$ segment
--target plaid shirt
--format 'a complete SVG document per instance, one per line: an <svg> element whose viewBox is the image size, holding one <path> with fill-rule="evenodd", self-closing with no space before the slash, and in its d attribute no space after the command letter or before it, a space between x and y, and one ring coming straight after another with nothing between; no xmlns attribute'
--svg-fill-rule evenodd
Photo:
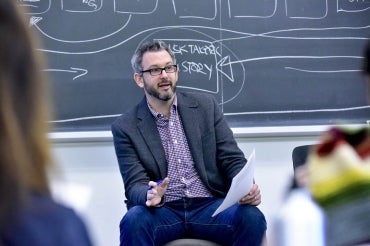
<svg viewBox="0 0 370 246"><path fill-rule="evenodd" d="M183 197L193 198L194 197L212 197L212 195L202 182L194 166L194 162L191 155L187 141L177 109L177 100L176 96L174 102L170 110L170 116L168 117L153 110L148 103L148 106L155 119L165 153L168 164L168 175L170 182L165 195L165 202L177 200Z"/></svg>

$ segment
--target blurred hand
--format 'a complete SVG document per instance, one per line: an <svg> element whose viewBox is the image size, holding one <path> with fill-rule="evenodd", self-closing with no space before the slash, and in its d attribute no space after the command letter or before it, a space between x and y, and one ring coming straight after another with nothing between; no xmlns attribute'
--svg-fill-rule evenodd
<svg viewBox="0 0 370 246"><path fill-rule="evenodd" d="M252 188L251 189L248 194L244 196L244 197L240 199L239 204L248 204L256 206L260 204L261 204L261 195L260 190L257 184L253 184Z"/></svg>
<svg viewBox="0 0 370 246"><path fill-rule="evenodd" d="M169 179L170 178L166 177L161 184L156 184L158 183L154 181L150 181L147 185L151 188L147 190L147 199L146 204L148 207L152 206L156 206L160 204L163 197L166 191L167 187L169 183Z"/></svg>

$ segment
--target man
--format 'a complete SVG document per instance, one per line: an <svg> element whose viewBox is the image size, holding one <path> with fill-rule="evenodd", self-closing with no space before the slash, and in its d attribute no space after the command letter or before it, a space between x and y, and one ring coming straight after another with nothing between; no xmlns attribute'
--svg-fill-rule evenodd
<svg viewBox="0 0 370 246"><path fill-rule="evenodd" d="M236 143L223 115L213 97L206 94L176 92L178 73L175 56L163 41L152 41L143 44L137 49L131 61L134 72L134 79L138 86L144 90L145 96L137 106L117 119L112 125L115 149L124 183L128 209L120 224L120 237L121 245L162 245L170 241L184 237L204 239L224 245L261 245L266 229L266 222L263 214L256 206L261 203L261 193L256 183L251 190L245 190L245 196L236 204L214 217L211 216L223 200L230 187L232 179L243 167L247 161Z"/></svg>

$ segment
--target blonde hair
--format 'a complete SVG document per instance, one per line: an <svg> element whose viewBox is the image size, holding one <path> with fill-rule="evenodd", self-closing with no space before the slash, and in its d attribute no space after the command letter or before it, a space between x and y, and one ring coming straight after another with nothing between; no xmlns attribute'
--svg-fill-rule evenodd
<svg viewBox="0 0 370 246"><path fill-rule="evenodd" d="M29 28L19 7L14 0L0 0L0 126L0 226L5 219L16 211L25 200L30 192L39 193L49 195L49 190L47 176L47 166L50 162L49 144L47 136L48 126L47 122L49 113L48 107L49 103L46 92L46 80L41 70L43 64L42 57L36 53L36 41Z"/></svg>

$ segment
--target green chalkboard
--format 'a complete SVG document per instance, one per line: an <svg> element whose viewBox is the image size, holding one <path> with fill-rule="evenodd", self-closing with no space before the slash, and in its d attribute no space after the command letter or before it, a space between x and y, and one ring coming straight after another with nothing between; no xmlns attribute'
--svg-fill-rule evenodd
<svg viewBox="0 0 370 246"><path fill-rule="evenodd" d="M119 115L135 105L142 98L143 92L134 84L130 59L138 44L148 39L162 39L169 43L176 54L180 70L179 81L179 90L204 92L214 95L232 127L310 125L324 125L336 123L362 123L370 119L370 108L366 100L364 79L361 73L362 53L363 47L370 35L370 0L227 0L147 0L143 1L133 0L55 0L25 1L19 0L19 5L27 5L31 28L41 36L42 46L37 49L46 55L49 66L43 70L52 78L55 118L53 123L55 131L82 131L109 130L111 122Z"/></svg>

